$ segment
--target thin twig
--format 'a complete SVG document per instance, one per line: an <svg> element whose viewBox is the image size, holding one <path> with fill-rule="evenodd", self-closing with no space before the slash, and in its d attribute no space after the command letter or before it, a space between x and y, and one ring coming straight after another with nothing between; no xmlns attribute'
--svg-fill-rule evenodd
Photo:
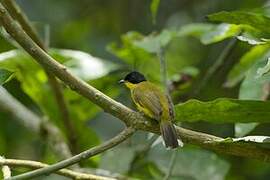
<svg viewBox="0 0 270 180"><path fill-rule="evenodd" d="M103 152L117 145L125 140L131 136L135 131L136 130L131 127L129 127L125 129L119 134L113 138L105 142L98 146L94 147L79 154L68 159L64 160L52 165L26 173L16 176L9 178L10 180L23 179L28 179L36 177L47 174L49 174L64 168L77 163L81 161Z"/></svg>
<svg viewBox="0 0 270 180"><path fill-rule="evenodd" d="M177 153L177 149L174 149L174 151L172 153L169 166L168 170L164 178L162 179L165 180L169 180L170 177L173 171L174 166L176 161Z"/></svg>
<svg viewBox="0 0 270 180"><path fill-rule="evenodd" d="M157 53L157 56L160 62L160 70L162 83L165 89L165 91L168 95L169 92L168 87L167 72L167 65L164 54L165 53L163 48L160 48Z"/></svg>
<svg viewBox="0 0 270 180"><path fill-rule="evenodd" d="M26 160L12 159L0 159L0 165L6 165L12 167L24 167L28 168L37 169L47 167L50 165L43 163L35 161ZM75 179L79 179L104 180L115 180L115 178L105 177L91 174L87 173L82 173L67 169L63 169L54 172L57 174Z"/></svg>
<svg viewBox="0 0 270 180"><path fill-rule="evenodd" d="M133 170L134 170L134 166L136 163L137 162L141 159L145 157L146 157L147 154L156 140L160 137L156 135L154 135L149 139L148 139L146 143L142 146L136 150L136 152L135 156L130 164L130 166L129 170L127 174L132 174Z"/></svg>
<svg viewBox="0 0 270 180"><path fill-rule="evenodd" d="M235 46L237 41L237 39L236 38L232 38L228 43L225 48L218 57L216 61L214 63L206 72L206 73L200 81L199 85L198 86L194 92L194 94L198 94L201 90L208 82L209 80L214 74L217 70L223 63Z"/></svg>
<svg viewBox="0 0 270 180"><path fill-rule="evenodd" d="M175 115L174 109L174 105L172 99L170 95L169 84L167 76L168 75L167 72L167 64L166 62L164 48L162 47L158 50L157 55L158 59L159 57L160 63L160 71L161 77L163 84L163 85L165 89L165 93L170 105L170 108L169 109L173 119Z"/></svg>
<svg viewBox="0 0 270 180"><path fill-rule="evenodd" d="M58 81L53 74L52 74L45 68L44 67L50 85L53 91L61 116L63 123L65 127L65 132L67 135L69 142L70 147L73 153L74 153L78 152L77 141L77 134L73 125L70 118L70 114L69 113L67 104L64 98L64 97L61 85ZM19 22L24 31L32 38L35 43L45 51L47 51L47 48L32 25L30 21L14 0L3 0L2 2L4 6L5 6L12 17Z"/></svg>
<svg viewBox="0 0 270 180"><path fill-rule="evenodd" d="M61 158L67 158L71 157L71 153L62 136L57 127L56 127L52 124L49 122L44 123L45 120L44 120L38 116L28 109L16 99L11 95L1 86L0 87L0 111L3 111L8 113L15 117L17 121L28 129L36 133L40 134L42 130L46 132L45 134L48 136L48 140L51 146L57 153Z"/></svg>
<svg viewBox="0 0 270 180"><path fill-rule="evenodd" d="M14 21L0 2L0 20L8 33L39 63L47 68L73 90L85 97L108 113L118 118L128 125L131 125L137 129L160 134L159 126L154 122L150 121L137 112L135 112L122 104L112 99L88 84L70 73L67 68L56 61L33 42L24 32ZM213 136L205 133L201 133L183 128L177 127L176 128L180 139L180 136L184 143L187 143L200 146L207 149L226 154L254 158L262 160L270 161L270 150L264 147L254 145L254 144L240 144L233 142L225 143L219 142L225 139L219 137Z"/></svg>
<svg viewBox="0 0 270 180"><path fill-rule="evenodd" d="M61 85L53 74L46 70L45 71L46 73L48 78L49 84L50 84L55 96L56 102L58 106L65 129L65 134L67 135L68 143L69 141L69 146L73 154L79 153L78 152L79 150L77 142L77 133L70 118L70 115L68 109L67 104L64 98L63 90L61 86Z"/></svg>

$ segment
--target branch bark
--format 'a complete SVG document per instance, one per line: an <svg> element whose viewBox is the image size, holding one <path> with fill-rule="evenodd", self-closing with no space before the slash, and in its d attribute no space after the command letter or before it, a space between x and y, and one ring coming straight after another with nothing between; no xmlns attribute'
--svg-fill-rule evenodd
<svg viewBox="0 0 270 180"><path fill-rule="evenodd" d="M35 29L31 24L27 17L22 11L15 1L13 0L2 0L2 3L9 12L12 17L18 21L24 30L42 49L46 49L44 45L38 35L38 34Z"/></svg>
<svg viewBox="0 0 270 180"><path fill-rule="evenodd" d="M0 159L0 165L2 166L19 167L24 167L28 168L37 169L47 167L50 165L42 163L35 161L26 160L10 159ZM67 169L63 169L54 172L57 174L75 179L101 180L117 180L114 178L106 177L94 175L86 173L82 173Z"/></svg>
<svg viewBox="0 0 270 180"><path fill-rule="evenodd" d="M1 171L2 170L3 179L10 178L11 176L11 171L8 165L6 164L2 164L0 163L0 167L1 165L2 167ZM3 161L5 160L5 158L1 156L0 157L0 162Z"/></svg>
<svg viewBox="0 0 270 180"><path fill-rule="evenodd" d="M74 154L78 152L79 151L77 145L77 134L72 123L68 109L68 107L64 97L61 85L58 81L53 74L52 74L44 67L50 85L54 94L61 116L65 129L65 133L67 136L69 141L69 145L71 150ZM27 17L14 0L3 0L2 2L5 7L13 18L18 21L21 26L23 29L36 44L45 51L47 51L47 48L43 42Z"/></svg>
<svg viewBox="0 0 270 180"><path fill-rule="evenodd" d="M134 127L138 129L155 133L160 135L158 124L147 119L139 113L132 110L118 102L110 98L104 94L80 79L71 74L67 69L67 68L56 61L34 43L29 37L14 21L10 16L5 8L0 3L0 20L7 31L36 61L50 70L55 75L65 83L73 90L85 97L107 112L123 121L126 125ZM222 142L223 138L178 127L177 128L177 133L184 143L188 143L221 153L239 156L254 158L267 161L270 161L270 150L266 148L246 143L241 144L233 142L229 143Z"/></svg>
<svg viewBox="0 0 270 180"><path fill-rule="evenodd" d="M54 125L49 122L48 121L44 123L45 120L42 119L31 111L29 110L22 104L12 96L1 86L0 87L0 110L4 112L6 112L14 116L17 121L24 126L34 132L38 134L39 134L43 131L45 131L50 145L61 158L68 158L72 156L71 153L62 136L58 129Z"/></svg>
<svg viewBox="0 0 270 180"><path fill-rule="evenodd" d="M69 166L77 163L85 159L87 159L98 154L103 152L117 145L125 140L131 136L135 131L135 129L128 127L119 134L113 138L105 142L98 146L94 147L79 154L68 159L64 160L52 165L39 169L33 171L9 178L10 180L23 179L28 179L55 172L59 170Z"/></svg>

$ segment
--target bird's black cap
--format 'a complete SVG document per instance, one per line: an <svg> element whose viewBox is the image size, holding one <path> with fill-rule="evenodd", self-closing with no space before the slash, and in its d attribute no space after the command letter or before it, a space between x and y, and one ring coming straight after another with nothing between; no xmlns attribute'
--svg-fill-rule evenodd
<svg viewBox="0 0 270 180"><path fill-rule="evenodd" d="M131 82L129 83L137 84L141 82L146 81L146 79L143 74L140 73L136 71L132 71L134 72L131 72L125 76L124 81Z"/></svg>

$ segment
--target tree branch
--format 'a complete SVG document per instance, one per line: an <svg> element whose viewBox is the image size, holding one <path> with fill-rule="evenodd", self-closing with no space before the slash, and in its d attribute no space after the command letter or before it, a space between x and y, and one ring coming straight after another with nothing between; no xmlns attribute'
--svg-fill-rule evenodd
<svg viewBox="0 0 270 180"><path fill-rule="evenodd" d="M98 146L94 147L79 154L68 159L64 160L52 165L39 169L33 171L9 178L10 180L23 179L28 179L36 177L54 172L69 166L77 163L81 161L89 158L105 151L117 145L125 140L131 136L135 131L135 129L129 127L125 129L119 134L113 138L105 142Z"/></svg>
<svg viewBox="0 0 270 180"><path fill-rule="evenodd" d="M85 97L109 113L121 120L129 126L131 125L137 129L152 132L160 135L158 124L147 119L137 112L135 112L118 102L110 98L85 82L74 76L67 70L67 68L56 61L34 43L14 21L9 15L5 8L4 8L0 2L0 19L7 32L41 65L46 67L73 90ZM254 158L262 160L270 161L270 150L253 144L230 142L231 143L221 142L225 139L222 138L203 133L201 133L178 127L176 127L179 137L186 143L200 146L206 149L212 150L217 152L239 156Z"/></svg>
<svg viewBox="0 0 270 180"><path fill-rule="evenodd" d="M58 129L54 125L49 122L48 121L44 123L45 120L42 119L31 111L29 110L22 104L12 96L1 86L0 87L0 110L8 113L14 116L17 121L28 129L36 133L41 133L43 129L43 131L47 132L45 133L48 137L48 141L60 157L64 158L68 158L72 156L71 153L62 136Z"/></svg>
<svg viewBox="0 0 270 180"><path fill-rule="evenodd" d="M42 163L35 161L26 160L10 159L0 159L0 165L2 166L6 165L12 167L25 167L29 168L36 169L47 167L50 165ZM67 169L63 169L54 172L57 174L75 179L82 179L101 180L115 180L115 178L105 177L94 175L86 173L82 173Z"/></svg>
<svg viewBox="0 0 270 180"><path fill-rule="evenodd" d="M2 164L0 163L0 167L1 165L2 167L1 171L2 169L3 179L10 178L11 176L11 171L8 165L6 164ZM0 162L3 161L5 160L5 158L1 156L0 157Z"/></svg>
<svg viewBox="0 0 270 180"><path fill-rule="evenodd" d="M46 49L44 45L38 35L38 34L35 29L31 24L27 17L22 11L15 1L13 0L2 0L2 3L8 11L12 17L18 21L24 30L42 49Z"/></svg>
<svg viewBox="0 0 270 180"><path fill-rule="evenodd" d="M78 152L77 141L77 134L71 121L69 112L67 104L64 98L64 97L61 85L58 81L53 74L52 74L44 67L50 85L53 91L61 116L63 123L65 127L65 134L67 135L69 142L70 148L71 150L74 154ZM2 2L12 17L19 22L19 23L25 32L32 38L35 43L45 51L47 50L47 48L44 44L33 26L27 17L20 8L14 0L3 0Z"/></svg>

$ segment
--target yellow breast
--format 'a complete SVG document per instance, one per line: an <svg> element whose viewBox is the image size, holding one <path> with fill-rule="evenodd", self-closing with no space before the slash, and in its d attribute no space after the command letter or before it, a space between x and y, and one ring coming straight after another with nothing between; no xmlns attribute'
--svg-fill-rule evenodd
<svg viewBox="0 0 270 180"><path fill-rule="evenodd" d="M131 95L133 101L137 107L137 108L140 112L144 112L143 113L151 118L154 118L154 116L151 111L146 108L142 107L140 104L135 101L132 92Z"/></svg>

